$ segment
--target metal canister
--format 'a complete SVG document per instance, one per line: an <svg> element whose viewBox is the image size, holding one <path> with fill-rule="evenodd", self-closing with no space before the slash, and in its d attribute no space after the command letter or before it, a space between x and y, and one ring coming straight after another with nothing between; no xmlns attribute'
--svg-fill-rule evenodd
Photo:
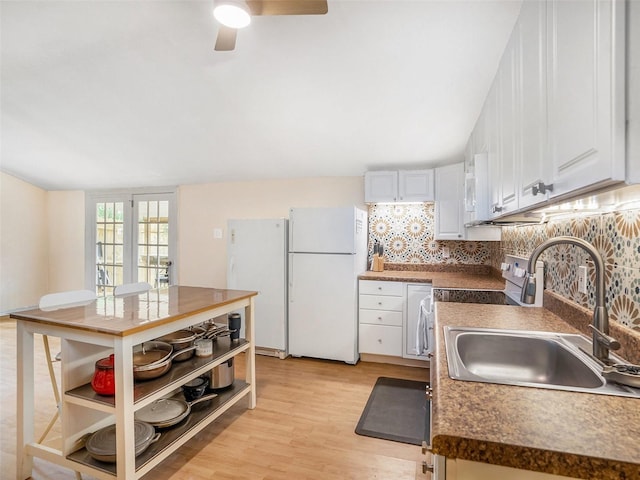
<svg viewBox="0 0 640 480"><path fill-rule="evenodd" d="M213 368L207 372L206 376L209 381L208 389L214 390L226 388L232 385L234 381L234 367L233 358L230 359Z"/></svg>
<svg viewBox="0 0 640 480"><path fill-rule="evenodd" d="M228 316L228 327L230 331L230 341L238 341L240 336L241 322L241 315L238 313L230 313Z"/></svg>

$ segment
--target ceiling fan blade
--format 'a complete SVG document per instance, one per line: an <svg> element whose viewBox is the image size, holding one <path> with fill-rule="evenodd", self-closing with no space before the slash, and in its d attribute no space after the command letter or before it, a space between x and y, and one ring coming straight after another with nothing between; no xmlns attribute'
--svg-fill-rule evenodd
<svg viewBox="0 0 640 480"><path fill-rule="evenodd" d="M232 28L220 25L218 30L218 34L215 46L215 51L230 51L234 50L236 42L237 33L237 29Z"/></svg>
<svg viewBox="0 0 640 480"><path fill-rule="evenodd" d="M252 15L320 15L328 12L327 0L248 0L247 2Z"/></svg>

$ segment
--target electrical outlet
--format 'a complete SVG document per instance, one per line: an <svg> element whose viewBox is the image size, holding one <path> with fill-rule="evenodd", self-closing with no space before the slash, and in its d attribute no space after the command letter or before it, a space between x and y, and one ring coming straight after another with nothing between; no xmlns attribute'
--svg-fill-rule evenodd
<svg viewBox="0 0 640 480"><path fill-rule="evenodd" d="M442 254L443 254L443 258L449 258L450 256L450 252L449 247L443 247Z"/></svg>
<svg viewBox="0 0 640 480"><path fill-rule="evenodd" d="M578 269L578 291L581 293L586 294L587 292L587 266L579 266Z"/></svg>
<svg viewBox="0 0 640 480"><path fill-rule="evenodd" d="M223 230L220 228L214 228L214 239L222 239L223 237Z"/></svg>

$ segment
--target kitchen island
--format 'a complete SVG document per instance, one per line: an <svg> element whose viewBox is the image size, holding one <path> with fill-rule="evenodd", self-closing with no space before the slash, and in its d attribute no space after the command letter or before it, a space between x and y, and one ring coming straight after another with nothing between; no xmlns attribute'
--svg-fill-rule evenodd
<svg viewBox="0 0 640 480"><path fill-rule="evenodd" d="M492 305L449 303L436 303L436 334L434 358L431 365L432 407L431 446L433 453L446 458L447 478L467 479L463 472L486 470L488 476L480 478L553 478L557 475L579 478L604 480L640 479L640 450L637 443L640 436L640 399L633 398L454 380L449 377L443 331L444 326L473 327L575 333L579 332L547 309ZM535 476L534 471L552 475Z"/></svg>
<svg viewBox="0 0 640 480"><path fill-rule="evenodd" d="M102 297L82 305L48 311L37 309L11 314L17 321L18 376L17 479L25 479L31 476L34 456L104 479L128 479L140 478L241 399L247 397L250 410L256 406L254 324L254 298L257 292L178 286L121 297ZM133 424L135 411L177 391L182 385L242 352L246 352L245 381L235 380L233 387L211 401L209 407L194 414L182 425L160 435L160 439L136 458L134 449L134 429L124 427ZM212 357L198 357L174 366L168 373L156 379L133 383L133 347L141 343L206 321L239 309L244 309L246 338L233 342L226 338L216 339ZM62 358L61 367L63 393L60 408L62 431L61 445L52 446L34 441L34 333L61 337ZM85 435L112 424L116 424L116 465L93 460L82 446ZM114 353L116 397L96 395L90 387L95 361Z"/></svg>

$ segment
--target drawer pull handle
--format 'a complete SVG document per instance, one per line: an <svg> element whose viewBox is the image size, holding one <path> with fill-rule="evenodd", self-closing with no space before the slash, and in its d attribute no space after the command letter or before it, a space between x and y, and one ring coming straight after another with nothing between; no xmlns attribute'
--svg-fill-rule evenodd
<svg viewBox="0 0 640 480"><path fill-rule="evenodd" d="M382 289L383 288L379 286L378 289L379 290L381 291Z"/></svg>
<svg viewBox="0 0 640 480"><path fill-rule="evenodd" d="M382 343L382 339L378 339L378 341L381 345Z"/></svg>
<svg viewBox="0 0 640 480"><path fill-rule="evenodd" d="M381 318L379 315L378 320L382 321L382 316Z"/></svg>
<svg viewBox="0 0 640 480"><path fill-rule="evenodd" d="M379 303L377 304L381 306L382 304L382 302L377 302Z"/></svg>

